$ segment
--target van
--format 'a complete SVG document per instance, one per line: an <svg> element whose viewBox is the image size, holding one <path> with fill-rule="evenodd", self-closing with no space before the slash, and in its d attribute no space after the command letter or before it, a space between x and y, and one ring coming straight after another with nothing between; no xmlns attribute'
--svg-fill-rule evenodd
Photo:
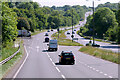
<svg viewBox="0 0 120 80"><path fill-rule="evenodd" d="M18 38L20 36L24 37L22 36L27 37L31 37L31 35L30 31L26 30L18 30Z"/></svg>
<svg viewBox="0 0 120 80"><path fill-rule="evenodd" d="M57 51L58 45L57 40L50 40L48 45L49 47L48 46L48 51L53 50Z"/></svg>

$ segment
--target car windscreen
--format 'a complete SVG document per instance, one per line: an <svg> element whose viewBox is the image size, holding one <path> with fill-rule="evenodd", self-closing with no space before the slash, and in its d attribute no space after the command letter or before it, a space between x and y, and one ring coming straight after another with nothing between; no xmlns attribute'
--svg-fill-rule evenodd
<svg viewBox="0 0 120 80"><path fill-rule="evenodd" d="M64 53L61 55L66 56L73 56L73 54L71 53Z"/></svg>
<svg viewBox="0 0 120 80"><path fill-rule="evenodd" d="M52 44L58 44L56 43L49 43Z"/></svg>

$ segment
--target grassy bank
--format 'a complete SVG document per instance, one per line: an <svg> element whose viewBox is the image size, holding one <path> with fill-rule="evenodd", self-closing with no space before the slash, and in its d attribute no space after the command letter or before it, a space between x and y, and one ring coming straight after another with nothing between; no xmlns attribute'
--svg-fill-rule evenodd
<svg viewBox="0 0 120 80"><path fill-rule="evenodd" d="M119 59L118 61L118 55L120 54L116 53L115 53L109 50L106 50L93 47L87 46L85 46L79 49L79 51L80 51L93 56L106 60L119 64L117 63L120 63L119 61L120 61Z"/></svg>
<svg viewBox="0 0 120 80"><path fill-rule="evenodd" d="M66 37L65 32L68 30L61 30L59 33L59 40L58 37L58 33L57 32L51 35L53 36L50 36L54 39L57 39L58 41L59 46L60 45L69 46L83 46L83 45L74 41L72 42L73 41L69 39L65 39Z"/></svg>
<svg viewBox="0 0 120 80"><path fill-rule="evenodd" d="M89 36L85 36L81 33L79 32L81 31L77 31L77 34L86 39L88 39L93 40L93 38ZM108 43L109 43L111 42L107 42L101 39L94 39L96 41Z"/></svg>
<svg viewBox="0 0 120 80"><path fill-rule="evenodd" d="M20 39L19 37L15 42L11 43L8 45L6 46L8 47L2 47L2 54L1 52L2 58L0 58L0 62L1 61L7 58L17 51L18 49L18 47L14 47L14 43L18 43L19 45Z"/></svg>
<svg viewBox="0 0 120 80"><path fill-rule="evenodd" d="M23 48L24 49L23 45L23 41L21 41L20 44L20 48L21 48L20 52L16 55L10 60L4 64L0 66L0 78L2 78L6 73L7 75L7 73L11 68L11 67L15 65L16 61L17 63L19 59L20 60L22 56L23 51L24 52ZM2 55L2 59L9 57L11 55L19 49L17 48L15 48L10 46L6 48L1 49L3 50ZM13 45L12 44L12 46L13 46ZM7 51L4 51L5 50ZM3 55L3 53L4 53L4 54Z"/></svg>

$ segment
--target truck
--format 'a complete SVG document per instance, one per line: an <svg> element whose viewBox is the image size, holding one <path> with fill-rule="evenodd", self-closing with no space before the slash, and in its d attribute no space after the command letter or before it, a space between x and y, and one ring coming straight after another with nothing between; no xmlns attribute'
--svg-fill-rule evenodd
<svg viewBox="0 0 120 80"><path fill-rule="evenodd" d="M57 51L58 47L58 44L56 39L52 40L50 40L48 45L49 47L48 46L48 51L53 50Z"/></svg>
<svg viewBox="0 0 120 80"><path fill-rule="evenodd" d="M31 37L31 32L27 30L18 30L18 37Z"/></svg>

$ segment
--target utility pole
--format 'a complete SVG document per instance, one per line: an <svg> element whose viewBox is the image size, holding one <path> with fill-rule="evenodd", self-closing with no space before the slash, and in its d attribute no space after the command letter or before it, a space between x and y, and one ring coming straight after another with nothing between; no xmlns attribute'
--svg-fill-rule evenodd
<svg viewBox="0 0 120 80"><path fill-rule="evenodd" d="M58 34L58 40L59 38L59 23L58 26L58 30L57 28ZM59 19L59 14L58 16L58 21Z"/></svg>
<svg viewBox="0 0 120 80"><path fill-rule="evenodd" d="M93 46L95 44L94 37L95 33L95 29L94 18L94 0L93 1Z"/></svg>
<svg viewBox="0 0 120 80"><path fill-rule="evenodd" d="M73 36L74 38L73 31L73 8L72 10L72 37L71 35L72 39L72 43L73 41Z"/></svg>

